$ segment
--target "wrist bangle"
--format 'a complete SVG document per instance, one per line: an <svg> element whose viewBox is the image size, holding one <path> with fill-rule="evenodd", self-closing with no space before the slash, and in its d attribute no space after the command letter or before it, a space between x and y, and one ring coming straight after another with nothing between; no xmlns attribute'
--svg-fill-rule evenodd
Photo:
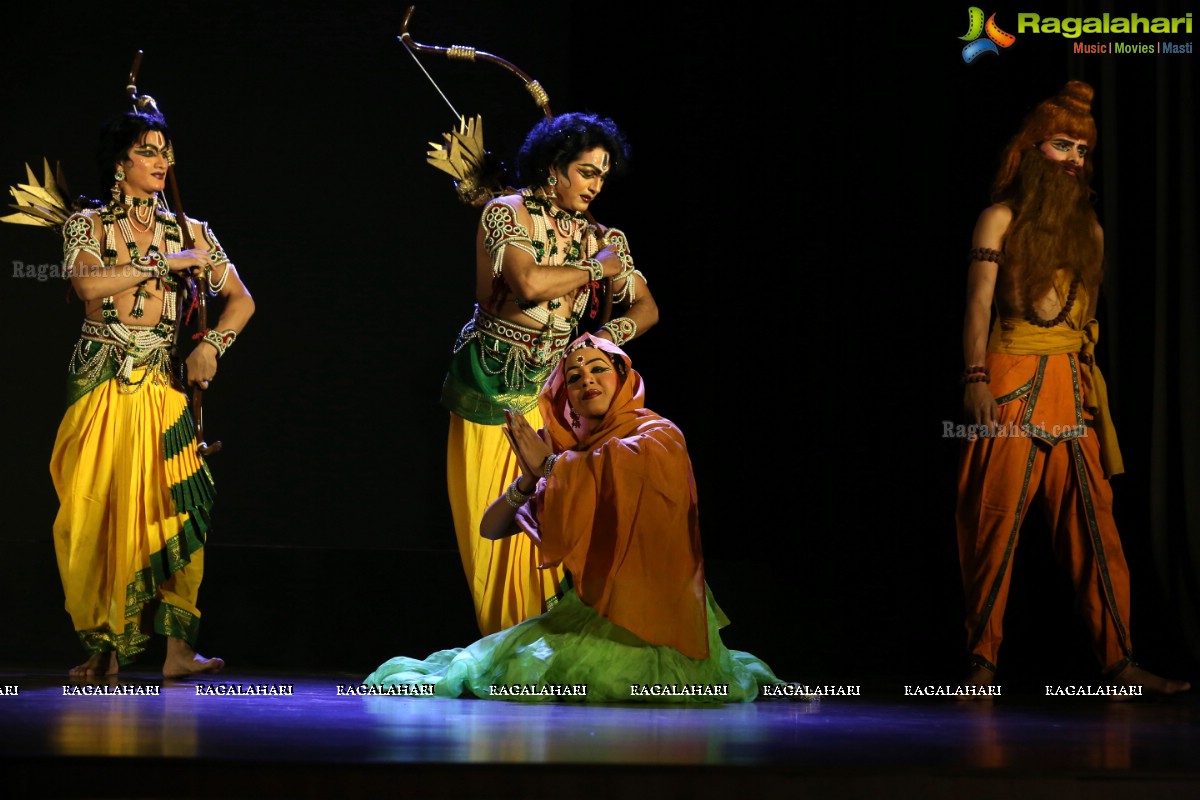
<svg viewBox="0 0 1200 800"><path fill-rule="evenodd" d="M625 235L619 228L609 228L605 233L601 239L601 244L606 247L612 245L616 241L624 241Z"/></svg>
<svg viewBox="0 0 1200 800"><path fill-rule="evenodd" d="M130 265L137 271L154 275L161 278L167 275L170 271L165 258L160 252L152 252L131 261Z"/></svg>
<svg viewBox="0 0 1200 800"><path fill-rule="evenodd" d="M218 357L223 357L228 347L232 345L237 337L237 332L231 329L223 331L218 331L214 329L209 329L196 337L212 345L218 351Z"/></svg>
<svg viewBox="0 0 1200 800"><path fill-rule="evenodd" d="M961 381L964 385L970 383L990 383L990 369L985 365L971 365L965 368L961 376Z"/></svg>
<svg viewBox="0 0 1200 800"><path fill-rule="evenodd" d="M556 462L560 456L560 454L552 454L547 456L543 463L542 473L544 477L550 477L551 473Z"/></svg>
<svg viewBox="0 0 1200 800"><path fill-rule="evenodd" d="M504 498L509 505L514 508L519 508L529 500L532 495L521 492L518 487L520 476L510 484L505 493Z"/></svg>
<svg viewBox="0 0 1200 800"><path fill-rule="evenodd" d="M589 273L591 281L601 281L604 277L604 268L601 262L594 258L588 258L576 264L572 264L571 266Z"/></svg>

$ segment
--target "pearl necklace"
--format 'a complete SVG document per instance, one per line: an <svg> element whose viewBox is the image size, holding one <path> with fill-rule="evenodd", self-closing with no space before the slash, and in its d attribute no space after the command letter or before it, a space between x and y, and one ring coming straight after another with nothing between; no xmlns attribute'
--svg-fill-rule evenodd
<svg viewBox="0 0 1200 800"><path fill-rule="evenodd" d="M573 238L579 225L587 220L582 213L570 213L557 208L548 200L538 198L541 206L543 215L553 217L555 227L564 237Z"/></svg>
<svg viewBox="0 0 1200 800"><path fill-rule="evenodd" d="M155 216L155 209L158 204L157 196L153 195L149 198L132 197L120 192L117 198L118 204L130 206L127 212L141 225L137 229L143 232L149 231Z"/></svg>
<svg viewBox="0 0 1200 800"><path fill-rule="evenodd" d="M140 251L136 243L129 219L128 214L121 214L118 218L118 225L126 238L126 242L131 262L137 261L140 257ZM149 294L145 287L149 279L138 284L134 296L134 304L130 312L133 318L139 319L144 315L145 301ZM154 252L159 251L162 238L162 227L156 214L154 220L154 235L148 252ZM111 302L111 297L105 299Z"/></svg>
<svg viewBox="0 0 1200 800"><path fill-rule="evenodd" d="M117 223L125 237L131 261L140 258L141 254L136 242L128 214L119 214L117 218ZM156 214L153 219L153 227L154 233L149 250L154 251L159 251L162 239L162 228ZM142 232L150 231L149 224Z"/></svg>

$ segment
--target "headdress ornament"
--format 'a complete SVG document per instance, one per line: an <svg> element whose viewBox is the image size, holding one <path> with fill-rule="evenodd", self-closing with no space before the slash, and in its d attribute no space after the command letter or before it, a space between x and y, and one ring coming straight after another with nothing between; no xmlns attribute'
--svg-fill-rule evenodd
<svg viewBox="0 0 1200 800"><path fill-rule="evenodd" d="M564 352L562 359L564 363L575 352L582 349L592 348L596 347L590 339L586 338L581 338L567 348Z"/></svg>

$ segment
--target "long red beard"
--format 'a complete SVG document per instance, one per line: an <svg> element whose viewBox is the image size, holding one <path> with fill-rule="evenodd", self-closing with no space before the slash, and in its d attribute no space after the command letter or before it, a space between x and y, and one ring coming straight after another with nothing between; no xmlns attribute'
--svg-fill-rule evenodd
<svg viewBox="0 0 1200 800"><path fill-rule="evenodd" d="M1091 193L1082 170L1074 177L1063 171L1063 162L1048 160L1039 150L1031 149L1023 154L1011 197L1006 201L1014 207L1014 217L1005 239L1005 273L1001 288L1011 308L1029 311L1031 301L1042 297L1051 289L1057 269L1063 268L1079 277L1084 288L1093 296L1103 277L1103 251L1096 234L1098 220L1091 203Z"/></svg>

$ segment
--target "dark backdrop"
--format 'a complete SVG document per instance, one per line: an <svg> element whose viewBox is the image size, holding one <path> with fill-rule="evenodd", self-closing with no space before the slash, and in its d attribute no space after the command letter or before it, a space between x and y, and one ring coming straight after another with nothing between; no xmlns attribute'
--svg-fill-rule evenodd
<svg viewBox="0 0 1200 800"><path fill-rule="evenodd" d="M1193 56L1076 56L1062 37L1021 36L1014 47L966 66L960 56L966 6L887 19L862 11L805 8L795 20L763 2L707 11L691 3L564 3L534 8L489 1L418 4L410 32L419 43L468 44L511 60L546 86L554 111L591 110L617 119L633 143L632 167L593 206L600 221L623 228L661 308L661 324L628 350L648 382L647 403L685 430L696 471L710 584L733 620L726 642L759 653L789 678L840 683L947 681L958 677L963 636L953 520L957 441L942 438L942 420L958 420L965 252L1000 149L1029 107L1075 76L1094 83L1101 131L1096 185L1110 252L1100 343L1129 474L1116 480L1117 512L1134 575L1134 636L1147 667L1187 672L1196 669L1196 465L1195 196ZM397 40L406 5L367 1L326 4L178 3L123 11L91 4L27 6L5 13L4 182L22 181L22 162L61 161L73 191L97 192L90 151L99 120L125 105L123 85L134 51L146 51L138 88L156 97L172 127L187 212L210 220L257 300L259 310L205 397L207 434L226 446L211 462L220 490L205 590L205 646L270 667L370 670L381 657L461 644L472 632L444 487L445 412L436 401L452 340L472 309L474 211L456 202L449 179L425 164L424 151L456 118ZM61 281L8 278L9 262L58 263L60 246L46 230L0 225L10 389L3 401L10 437L4 452L3 600L17 632L0 640L4 660L69 659L74 645L54 569L49 530L56 504L46 467L61 409L61 379L81 314ZM1090 675L1094 665L1044 536L1032 523L1019 550L1004 661L1014 679ZM515 77L497 68L421 56L459 113L483 114L488 147L507 160L539 113ZM1065 16L1072 4L1039 2L1042 14Z"/></svg>

